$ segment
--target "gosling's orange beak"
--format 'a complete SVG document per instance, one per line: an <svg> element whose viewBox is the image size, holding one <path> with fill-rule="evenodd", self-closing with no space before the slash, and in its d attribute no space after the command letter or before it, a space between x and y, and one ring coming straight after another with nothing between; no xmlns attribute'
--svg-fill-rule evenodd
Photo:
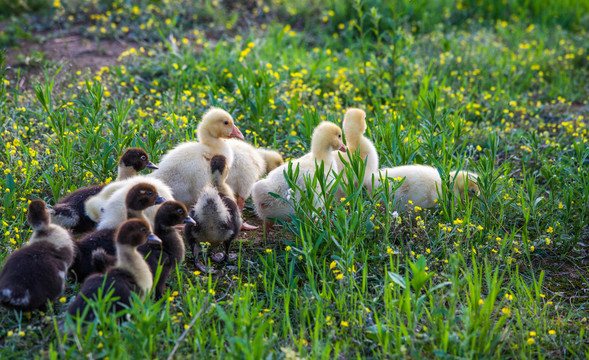
<svg viewBox="0 0 589 360"><path fill-rule="evenodd" d="M244 139L244 137L239 129L234 125L233 124L233 129L229 137L231 138L236 137L242 140Z"/></svg>
<svg viewBox="0 0 589 360"><path fill-rule="evenodd" d="M346 145L342 143L341 148L340 146L339 151L344 152L344 154L347 150L347 149Z"/></svg>

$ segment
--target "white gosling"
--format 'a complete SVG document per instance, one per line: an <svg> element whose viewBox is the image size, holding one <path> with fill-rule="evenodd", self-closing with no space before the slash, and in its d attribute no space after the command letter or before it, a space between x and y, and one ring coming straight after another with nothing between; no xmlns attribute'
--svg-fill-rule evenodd
<svg viewBox="0 0 589 360"><path fill-rule="evenodd" d="M378 171L378 176L375 176L375 186L381 185L381 178L387 178L399 180L404 179L402 185L394 192L394 200L396 205L396 209L403 210L409 210L417 206L423 209L436 207L438 203L442 180L436 168L425 165L408 165L391 168L383 168ZM476 181L477 175L471 172L461 171L454 171L449 174L450 176L449 180L454 181L453 190L454 194L459 198L464 199L465 184L468 178L467 190L472 192L478 195L479 189Z"/></svg>
<svg viewBox="0 0 589 360"><path fill-rule="evenodd" d="M336 162L332 152L335 150L346 151L346 147L342 140L342 131L336 124L329 122L323 122L316 127L312 136L311 152L298 159L290 161L282 165L270 172L266 178L255 183L252 192L252 196L258 216L265 221L266 227L271 225L270 220L275 218L286 219L294 212L293 201L289 187L284 174L290 163L294 169L299 166L299 176L296 181L299 187L304 188L304 178L313 176L315 172L317 163L324 162L324 170L329 177L331 177L332 171L336 169ZM274 198L270 193L278 194L282 199ZM301 196L295 192L294 197Z"/></svg>
<svg viewBox="0 0 589 360"><path fill-rule="evenodd" d="M243 139L243 135L235 125L233 119L229 113L219 108L210 108L203 116L202 120L198 126L197 133L199 142L188 142L180 144L170 151L162 158L158 170L149 175L155 178L160 179L170 186L174 194L175 199L189 208L196 202L204 186L210 181L211 175L209 162L214 155L223 155L227 160L227 167L231 168L233 161L233 151L224 139L235 137Z"/></svg>
<svg viewBox="0 0 589 360"><path fill-rule="evenodd" d="M352 154L359 150L359 156L365 163L365 173L362 183L370 193L372 189L372 176L377 170L379 166L379 160L378 153L374 145L364 134L367 128L366 119L366 114L363 110L355 108L349 108L345 113L342 125L345 137L345 141L350 154ZM344 164L340 158L338 153L334 151L334 156L336 160L338 168L338 172L342 172L344 168ZM345 196L344 190L338 188L337 197L340 198ZM342 156L345 161L349 163L349 158L347 153L343 153Z"/></svg>

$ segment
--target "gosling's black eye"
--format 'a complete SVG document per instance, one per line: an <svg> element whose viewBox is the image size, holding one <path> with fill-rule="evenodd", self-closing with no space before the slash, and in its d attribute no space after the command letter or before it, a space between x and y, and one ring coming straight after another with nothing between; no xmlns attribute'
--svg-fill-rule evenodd
<svg viewBox="0 0 589 360"><path fill-rule="evenodd" d="M145 161L146 159L147 161L147 157L144 155L142 155L141 158L141 160Z"/></svg>
<svg viewBox="0 0 589 360"><path fill-rule="evenodd" d="M340 135L339 133L338 138L341 138L341 134Z"/></svg>
<svg viewBox="0 0 589 360"><path fill-rule="evenodd" d="M228 121L224 121L224 125L228 125L230 123Z"/></svg>
<svg viewBox="0 0 589 360"><path fill-rule="evenodd" d="M183 214L184 212L184 210L182 209L177 209L177 211L179 214Z"/></svg>
<svg viewBox="0 0 589 360"><path fill-rule="evenodd" d="M147 194L149 196L153 195L153 192L152 191L148 191Z"/></svg>
<svg viewBox="0 0 589 360"><path fill-rule="evenodd" d="M141 232L145 233L146 231L147 233L147 228L146 227L142 227L141 230Z"/></svg>

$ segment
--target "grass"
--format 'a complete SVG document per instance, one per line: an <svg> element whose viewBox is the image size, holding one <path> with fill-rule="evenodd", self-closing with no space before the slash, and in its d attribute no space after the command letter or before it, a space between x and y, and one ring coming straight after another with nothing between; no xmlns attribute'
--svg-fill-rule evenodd
<svg viewBox="0 0 589 360"><path fill-rule="evenodd" d="M335 199L335 186L363 176L363 164L355 157L344 175L332 182L322 177L308 180L292 221L265 239L259 231L233 246L241 259L216 277L197 274L189 256L168 282L169 293L161 300L136 301L127 312L131 319L120 324L112 316L102 315L94 326L83 328L63 315L79 286L68 283L64 296L45 313L20 314L0 309L0 357L60 357L125 358L129 357L270 358L493 358L586 358L589 354L587 312L587 255L589 183L587 136L589 61L588 36L581 10L589 7L587 1L518 2L488 2L490 12L470 1L325 2L246 2L236 5L217 2L103 2L65 1L49 4L52 14L24 13L9 21L8 31L1 34L2 44L17 45L22 37L38 39L76 31L97 42L121 38L133 44L112 66L93 71L73 69L60 60L47 61L43 74L25 65L3 69L0 85L0 123L1 259L25 243L30 234L26 219L27 201L39 197L50 203L80 186L114 179L117 155L127 146L142 146L155 161L178 142L194 139L197 122L210 105L230 110L248 142L281 150L285 159L298 157L309 150L312 128L324 119L340 123L346 107L360 107L368 111L368 135L377 146L382 167L419 163L436 166L446 182L438 209L394 214L386 186L372 195L348 185L346 200ZM450 194L448 173L458 167L479 173L481 195L462 204ZM59 334L56 327L64 319L77 329L70 335ZM253 204L246 204L245 218L254 222ZM23 87L21 79L33 75L37 85Z"/></svg>

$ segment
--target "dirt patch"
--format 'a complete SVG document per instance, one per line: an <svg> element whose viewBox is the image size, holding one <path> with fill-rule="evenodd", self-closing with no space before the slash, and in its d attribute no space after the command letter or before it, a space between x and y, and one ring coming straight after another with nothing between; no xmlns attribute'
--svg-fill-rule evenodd
<svg viewBox="0 0 589 360"><path fill-rule="evenodd" d="M533 259L534 266L539 270L543 270L545 274L544 290L551 296L559 296L571 303L577 304L589 302L589 288L587 287L589 279L589 256L582 256L573 260L569 258L561 259L555 256L548 256L542 257L538 256Z"/></svg>
<svg viewBox="0 0 589 360"><path fill-rule="evenodd" d="M21 78L18 85L22 88L28 87L35 76L41 73L45 67L53 65L63 66L63 71L69 72L81 70L95 71L101 68L115 64L121 54L130 47L138 47L138 45L120 40L93 40L85 38L80 34L70 33L56 36L44 34L37 34L36 38L44 37L43 42L23 41L18 48L8 49L6 53L6 64L14 70L8 73L9 76L16 76L14 69L21 69Z"/></svg>
<svg viewBox="0 0 589 360"><path fill-rule="evenodd" d="M263 251L266 249L272 249L279 250L284 248L283 240L287 237L291 238L293 236L289 233L285 232L283 226L274 225L265 235L263 221L255 216L246 216L245 220L250 224L260 227L256 230L250 231L241 231L239 235L238 240L244 243L243 245L247 247L249 251Z"/></svg>
<svg viewBox="0 0 589 360"><path fill-rule="evenodd" d="M283 253L286 246L284 240L291 236L282 226L274 226L269 232L265 233L263 221L253 215L249 217L247 213L245 219L250 225L254 225L260 227L256 230L250 231L241 231L239 235L232 243L230 253L235 254L240 254L240 258L241 268L238 268L238 260L232 260L219 264L211 263L211 270L214 279L230 279L241 272L254 274L260 271L257 260L260 255L264 256L268 255L268 249L275 253ZM194 262L192 249L187 249L187 254L185 262L186 269L190 272L198 270ZM222 244L208 250L209 255L223 251ZM201 276L208 276L206 273Z"/></svg>

